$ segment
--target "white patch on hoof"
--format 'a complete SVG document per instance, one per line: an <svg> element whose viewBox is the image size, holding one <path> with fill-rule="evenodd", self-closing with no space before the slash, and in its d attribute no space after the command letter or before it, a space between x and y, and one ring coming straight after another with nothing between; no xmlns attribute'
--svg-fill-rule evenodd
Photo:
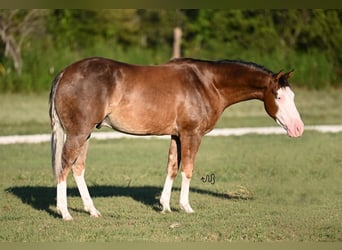
<svg viewBox="0 0 342 250"><path fill-rule="evenodd" d="M71 214L67 215L64 217L63 215L63 220L68 221L72 221L73 219L71 215L69 215Z"/></svg>
<svg viewBox="0 0 342 250"><path fill-rule="evenodd" d="M185 205L180 203L180 208L183 210L187 213L194 213L194 211L191 207L190 204L185 204Z"/></svg>
<svg viewBox="0 0 342 250"><path fill-rule="evenodd" d="M89 212L91 217L97 218L101 217L101 214L94 206L88 207L85 206L84 209L86 212Z"/></svg>
<svg viewBox="0 0 342 250"><path fill-rule="evenodd" d="M73 220L73 219L69 212L68 211L68 210L63 209L63 210L57 207L57 212L62 215L62 219L66 221L70 221Z"/></svg>
<svg viewBox="0 0 342 250"><path fill-rule="evenodd" d="M170 206L168 202L164 202L163 200L160 200L161 206L162 204L162 209L161 213L164 214L168 212L172 213L170 212L172 212Z"/></svg>

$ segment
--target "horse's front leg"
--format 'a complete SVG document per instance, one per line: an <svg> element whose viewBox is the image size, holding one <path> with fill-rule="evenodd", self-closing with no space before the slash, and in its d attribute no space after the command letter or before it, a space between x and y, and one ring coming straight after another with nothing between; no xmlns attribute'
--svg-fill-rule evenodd
<svg viewBox="0 0 342 250"><path fill-rule="evenodd" d="M197 135L186 135L181 137L181 141L182 149L181 148L182 156L182 173L181 171L182 179L180 199L180 207L187 213L192 213L195 211L190 207L189 196L189 191L194 165L195 157L197 153L201 140L201 136Z"/></svg>
<svg viewBox="0 0 342 250"><path fill-rule="evenodd" d="M176 177L179 167L181 159L180 145L180 141L178 136L172 136L171 139L168 157L167 174L163 190L161 195L160 202L163 208L162 209L162 213L169 212L171 212L170 204L171 192L174 179Z"/></svg>

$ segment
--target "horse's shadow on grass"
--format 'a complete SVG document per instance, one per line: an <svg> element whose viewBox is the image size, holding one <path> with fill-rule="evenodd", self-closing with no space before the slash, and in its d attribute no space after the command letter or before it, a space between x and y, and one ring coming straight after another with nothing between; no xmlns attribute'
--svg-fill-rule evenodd
<svg viewBox="0 0 342 250"><path fill-rule="evenodd" d="M131 186L127 187L119 186L95 185L97 186L89 186L89 192L93 198L100 197L130 197L139 202L151 207L156 211L161 211L161 208L159 204L159 199L162 189L161 187L153 186ZM6 189L6 191L18 197L25 204L29 205L35 209L45 211L54 217L60 217L57 213L55 209L51 209L51 206L55 208L56 200L56 187L36 186L15 186ZM196 188L190 188L191 192L209 195L217 198L232 199L239 197L232 197L227 194L210 191ZM74 188L68 188L68 197L80 197L78 190L75 186ZM173 188L174 191L179 191L179 188Z"/></svg>

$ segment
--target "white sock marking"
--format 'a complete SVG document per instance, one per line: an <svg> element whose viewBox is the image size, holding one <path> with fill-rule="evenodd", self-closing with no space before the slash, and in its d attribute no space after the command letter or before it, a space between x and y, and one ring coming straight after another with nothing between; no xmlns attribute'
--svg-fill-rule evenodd
<svg viewBox="0 0 342 250"><path fill-rule="evenodd" d="M180 207L187 213L192 213L194 212L190 205L189 200L189 193L190 183L191 179L186 177L185 173L183 172L181 173L182 177L181 191L180 198Z"/></svg>
<svg viewBox="0 0 342 250"><path fill-rule="evenodd" d="M91 216L95 217L99 217L101 215L99 211L95 208L91 197L90 196L87 186L85 181L84 174L85 171L83 170L80 176L78 176L74 174L74 178L75 180L82 199L84 206L85 211L89 212Z"/></svg>
<svg viewBox="0 0 342 250"><path fill-rule="evenodd" d="M160 200L161 205L163 206L162 211L162 213L169 212L171 212L170 205L171 192L173 183L173 179L167 175L164 185Z"/></svg>
<svg viewBox="0 0 342 250"><path fill-rule="evenodd" d="M63 181L57 184L57 209L61 214L63 219L66 220L72 220L72 217L69 212L67 206L67 188L66 181Z"/></svg>

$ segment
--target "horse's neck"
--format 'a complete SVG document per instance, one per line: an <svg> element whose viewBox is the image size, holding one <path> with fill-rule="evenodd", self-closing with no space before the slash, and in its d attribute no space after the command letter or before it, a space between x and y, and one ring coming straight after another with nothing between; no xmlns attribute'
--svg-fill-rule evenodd
<svg viewBox="0 0 342 250"><path fill-rule="evenodd" d="M224 74L217 75L216 86L220 93L222 99L224 103L225 108L235 103L255 99L263 100L265 91L267 87L269 80L269 76L265 73L254 71L250 71L246 70L246 75L241 75L237 76L236 74Z"/></svg>

